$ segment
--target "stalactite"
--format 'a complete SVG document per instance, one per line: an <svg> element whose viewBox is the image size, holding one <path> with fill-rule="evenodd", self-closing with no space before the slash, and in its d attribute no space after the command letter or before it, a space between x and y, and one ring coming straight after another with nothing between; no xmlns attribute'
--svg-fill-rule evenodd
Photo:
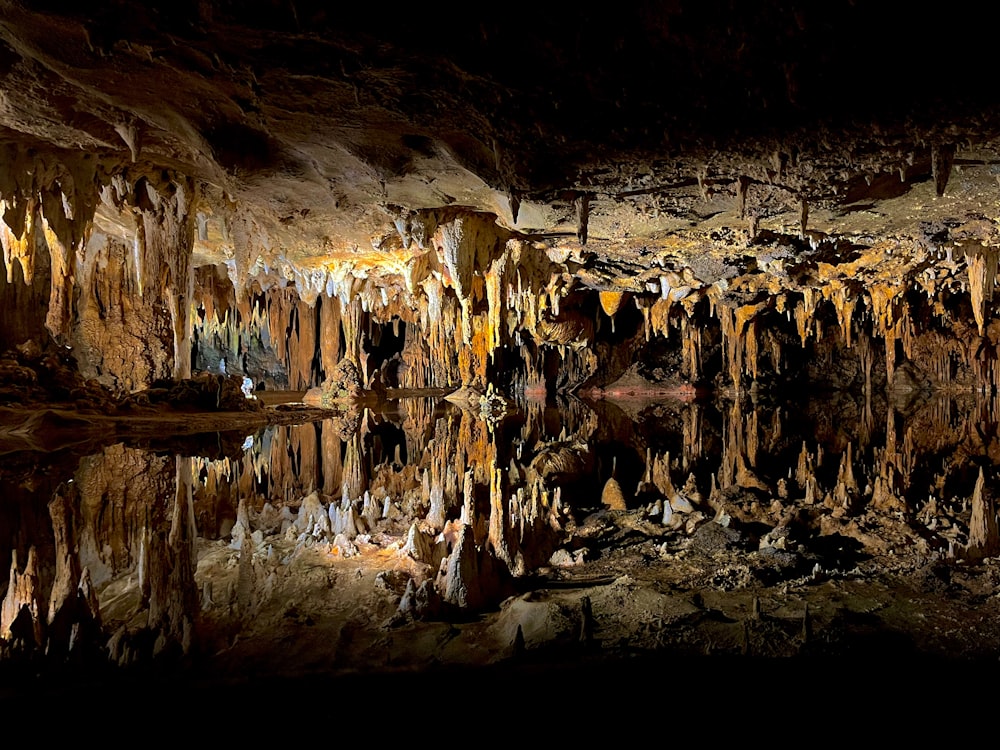
<svg viewBox="0 0 1000 750"><path fill-rule="evenodd" d="M319 384L315 375L313 365L318 347L317 334L317 309L301 299L296 301L296 325L289 338L289 387L295 390L303 390Z"/></svg>
<svg viewBox="0 0 1000 750"><path fill-rule="evenodd" d="M885 344L885 356L888 382L892 382L896 364L895 343L897 336L897 315L895 299L903 290L903 283L890 284L881 282L870 285L867 290L869 297L874 330L882 334Z"/></svg>
<svg viewBox="0 0 1000 750"><path fill-rule="evenodd" d="M751 327L756 316L768 303L764 302L736 307L722 305L717 308L725 350L725 360L730 380L735 387L739 389L744 372L754 379L758 374L757 349L758 340L755 326Z"/></svg>
<svg viewBox="0 0 1000 750"><path fill-rule="evenodd" d="M13 266L15 262L20 265L25 282L30 284L33 276L35 264L35 229L37 222L38 202L33 194L20 204L8 205L7 200L0 200L0 211L4 217L0 224L0 240L8 283L13 282ZM14 227L8 224L6 219L14 214Z"/></svg>
<svg viewBox="0 0 1000 750"><path fill-rule="evenodd" d="M802 288L802 299L796 306L794 311L798 333L804 348L812 332L816 306L816 297L815 290L809 287Z"/></svg>
<svg viewBox="0 0 1000 750"><path fill-rule="evenodd" d="M140 297L146 289L155 299L164 300L169 307L173 333L173 376L178 379L191 377L190 345L192 329L191 310L193 302L193 271L191 261L195 232L194 214L191 203L197 199L193 182L174 176L169 183L157 185L146 179L140 179L135 186L135 203L140 210L137 225L138 273Z"/></svg>
<svg viewBox="0 0 1000 750"><path fill-rule="evenodd" d="M692 383L701 377L702 327L691 322L686 316L681 318L681 332L684 368L684 373Z"/></svg>
<svg viewBox="0 0 1000 750"><path fill-rule="evenodd" d="M992 302L1000 253L995 247L980 247L974 248L967 248L966 253L969 287L973 312L980 337L984 332L984 326L986 321L988 304Z"/></svg>
<svg viewBox="0 0 1000 750"><path fill-rule="evenodd" d="M849 286L836 279L824 288L824 295L831 299L836 311L841 334L847 348L852 348L853 318L857 300Z"/></svg>

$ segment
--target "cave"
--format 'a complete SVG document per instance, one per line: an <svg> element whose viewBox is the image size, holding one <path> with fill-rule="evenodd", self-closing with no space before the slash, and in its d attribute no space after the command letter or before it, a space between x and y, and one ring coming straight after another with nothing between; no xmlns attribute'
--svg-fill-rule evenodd
<svg viewBox="0 0 1000 750"><path fill-rule="evenodd" d="M423 8L334 10L315 0L253 2L0 2L0 486L0 561L10 578L0 589L0 679L11 696L29 674L82 681L168 674L202 686L251 689L269 679L487 679L535 674L642 678L681 662L693 673L855 662L986 666L1000 655L1000 534L998 530L1000 319L995 302L1000 241L1000 95L968 71L993 70L992 30L953 9L903 17L877 3L713 0L535 8L526 16L483 7L441 17ZM939 40L961 40L962 52L938 53Z"/></svg>

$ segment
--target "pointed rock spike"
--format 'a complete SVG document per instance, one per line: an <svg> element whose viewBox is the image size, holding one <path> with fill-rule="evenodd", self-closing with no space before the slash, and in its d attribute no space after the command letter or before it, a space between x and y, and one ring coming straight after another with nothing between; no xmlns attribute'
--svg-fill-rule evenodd
<svg viewBox="0 0 1000 750"><path fill-rule="evenodd" d="M949 180L954 160L955 150L955 144L938 144L932 147L931 156L931 164L933 177L937 196L941 197L944 193Z"/></svg>
<svg viewBox="0 0 1000 750"><path fill-rule="evenodd" d="M585 193L581 193L576 196L575 201L577 224L577 239L581 245L586 245L588 237L588 229L590 206L589 208L590 196Z"/></svg>

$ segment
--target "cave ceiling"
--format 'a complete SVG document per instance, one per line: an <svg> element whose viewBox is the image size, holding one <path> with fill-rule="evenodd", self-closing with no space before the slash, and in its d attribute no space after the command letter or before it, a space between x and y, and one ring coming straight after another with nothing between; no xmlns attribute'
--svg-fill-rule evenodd
<svg viewBox="0 0 1000 750"><path fill-rule="evenodd" d="M652 291L662 270L686 271L696 285L724 284L780 264L764 285L794 285L820 265L853 262L842 277L915 275L963 241L989 245L995 240L1000 152L997 96L979 82L991 51L986 28L957 17L900 17L863 3L690 3L677 1L582 9L573 6L439 15L424 9L353 8L349 18L320 2L222 3L1 3L0 13L0 141L8 151L0 193L11 195L23 181L79 171L84 162L101 192L94 226L127 234L107 187L128 193L139 181L188 180L199 213L194 265L225 262L251 276L309 274L314 269L385 279L400 273L422 247L408 235L416 217L459 211L484 212L502 229L574 262L567 270L584 287ZM909 265L890 251L900 246L913 256Z"/></svg>

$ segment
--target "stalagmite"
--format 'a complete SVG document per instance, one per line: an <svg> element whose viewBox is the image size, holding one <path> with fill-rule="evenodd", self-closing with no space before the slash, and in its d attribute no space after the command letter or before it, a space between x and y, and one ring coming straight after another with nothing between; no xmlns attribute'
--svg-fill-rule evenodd
<svg viewBox="0 0 1000 750"><path fill-rule="evenodd" d="M954 144L935 144L931 149L931 162L932 174L935 186L936 193L938 197L943 196L951 174L956 149Z"/></svg>
<svg viewBox="0 0 1000 750"><path fill-rule="evenodd" d="M964 554L968 559L977 561L1000 554L1000 532L998 528L997 510L992 497L985 492L986 485L983 467L980 468L971 501L972 513L969 523L969 541Z"/></svg>
<svg viewBox="0 0 1000 750"><path fill-rule="evenodd" d="M838 506L849 511L853 502L857 496L859 489L853 473L852 444L848 442L847 449L841 459L837 481L833 496Z"/></svg>
<svg viewBox="0 0 1000 750"><path fill-rule="evenodd" d="M738 213L741 220L745 219L747 215L747 200L748 190L750 183L750 179L744 176L740 176L737 181L737 203Z"/></svg>
<svg viewBox="0 0 1000 750"><path fill-rule="evenodd" d="M448 602L462 608L474 608L483 604L485 598L480 586L480 576L479 555L475 547L470 527L462 525L459 530L459 535L452 552L448 559L443 586L443 598Z"/></svg>
<svg viewBox="0 0 1000 750"><path fill-rule="evenodd" d="M400 554L406 555L419 562L430 564L433 560L432 553L432 540L425 534L421 530L415 521L410 527L404 544L400 550Z"/></svg>
<svg viewBox="0 0 1000 750"><path fill-rule="evenodd" d="M314 491L303 498L295 522L295 527L300 534L308 534L318 538L323 538L331 533L330 517L326 509L322 506L318 493ZM337 528L333 530L334 534L343 532L343 528Z"/></svg>
<svg viewBox="0 0 1000 750"><path fill-rule="evenodd" d="M586 193L581 193L576 196L574 203L576 212L577 232L577 239L581 245L586 245L588 238L588 228L590 209L590 196Z"/></svg>
<svg viewBox="0 0 1000 750"><path fill-rule="evenodd" d="M601 501L608 509L618 511L623 511L627 509L626 502L622 491L618 481L611 476L606 482L602 491Z"/></svg>

